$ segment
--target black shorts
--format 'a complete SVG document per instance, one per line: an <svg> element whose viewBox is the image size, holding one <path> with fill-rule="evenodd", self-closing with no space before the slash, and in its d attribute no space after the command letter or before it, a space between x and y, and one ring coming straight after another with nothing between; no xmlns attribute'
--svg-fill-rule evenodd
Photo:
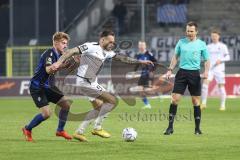
<svg viewBox="0 0 240 160"><path fill-rule="evenodd" d="M171 93L178 93L183 95L186 89L187 86L190 93L191 96L200 96L201 94L201 81L200 74L199 70L191 70L179 69L179 70L176 75L175 78L173 92Z"/></svg>
<svg viewBox="0 0 240 160"><path fill-rule="evenodd" d="M33 99L33 100L38 108L39 108L43 107L49 104L49 102L51 102L55 104L64 96L62 92L55 86L50 88L35 88L31 86L30 87L30 93Z"/></svg>
<svg viewBox="0 0 240 160"><path fill-rule="evenodd" d="M139 87L140 86L149 87L151 84L151 80L149 76L141 76L138 82Z"/></svg>

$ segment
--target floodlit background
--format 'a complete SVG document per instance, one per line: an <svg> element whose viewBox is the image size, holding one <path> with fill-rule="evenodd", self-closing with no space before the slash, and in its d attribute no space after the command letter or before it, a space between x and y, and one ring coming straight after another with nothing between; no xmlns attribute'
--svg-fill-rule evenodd
<svg viewBox="0 0 240 160"><path fill-rule="evenodd" d="M119 1L109 0L91 0L87 1L81 0L0 0L0 7L0 76L28 76L32 75L40 54L44 49L51 45L51 37L55 31L64 31L71 35L70 47L75 46L87 41L97 41L99 33L105 28L112 28L116 33L118 42L122 40L131 40L134 44L132 48L124 52L133 57L137 52L137 44L138 40L146 40L149 48L158 60L164 62L168 63L171 58L177 40L185 34L185 23L189 21L196 21L199 26L199 36L204 39L207 43L210 42L209 38L210 30L214 27L220 28L222 32L222 40L228 45L231 56L231 62L227 62L227 73L231 74L239 72L240 48L240 38L239 34L240 26L240 2L237 0L123 0ZM123 3L123 6L114 8L118 3Z"/></svg>
<svg viewBox="0 0 240 160"><path fill-rule="evenodd" d="M118 159L122 160L131 159L144 160L148 159L169 160L175 159L192 160L214 159L221 160L238 160L240 156L239 122L240 102L239 98L240 92L240 0L107 0L0 0L0 127L0 160L32 159L36 160L49 159L55 160L66 159L76 160ZM192 104L190 97L184 96L180 102L173 135L164 137L163 132L168 124L168 113L170 101L169 96L172 88L163 84L167 92L158 94L154 99L150 98L151 110L142 110L143 102L137 97L135 106L130 106L119 97L119 104L104 122L104 128L112 134L111 139L102 139L91 135L92 125L88 129L85 136L89 139L89 143L81 143L75 140L66 141L55 136L55 130L58 120L55 114L48 120L32 131L35 143L26 143L22 134L21 129L38 111L30 97L28 89L29 81L39 60L41 53L52 45L52 35L57 31L63 31L69 34L71 38L69 45L70 48L88 41L97 41L99 33L105 28L109 28L115 31L118 47L116 51L134 58L138 51L137 45L139 40L146 40L149 49L161 64L168 66L174 51L177 40L185 35L185 24L189 21L196 21L199 26L199 37L208 43L210 42L210 30L215 27L221 29L223 42L228 46L232 61L226 62L226 89L227 93L226 112L219 111L220 102L216 81L212 82L209 87L209 93L208 108L202 112L202 126L203 136L194 136L194 124ZM113 65L108 61L100 74L99 82L110 92L114 93L116 88L124 92L123 94L128 95L128 88L138 83L126 83L121 79L112 80L111 74L119 75L119 73L132 71L133 66L118 64ZM86 98L73 97L71 113L75 114L91 110L91 105ZM123 141L121 136L122 130L127 127L134 127L138 133L137 140L131 144ZM69 133L73 133L79 124L79 121L68 121L66 129ZM120 44L125 41L133 43L132 47L124 50ZM62 82L59 87L64 90L70 90ZM69 80L74 80L75 77L73 73ZM115 7L121 2L122 6ZM159 73L163 73L160 67ZM54 111L55 106L51 105Z"/></svg>

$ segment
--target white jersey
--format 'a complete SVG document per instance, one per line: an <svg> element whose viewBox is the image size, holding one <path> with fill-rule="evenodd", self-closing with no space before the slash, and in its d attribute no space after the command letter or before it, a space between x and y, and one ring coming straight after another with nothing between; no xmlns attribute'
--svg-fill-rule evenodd
<svg viewBox="0 0 240 160"><path fill-rule="evenodd" d="M211 43L208 45L207 46L209 52L210 58L210 70L219 71L225 71L225 63L223 62L231 60L230 59L230 57L229 52L227 47L224 43L220 42L217 43ZM219 59L222 63L216 66L215 67L217 59L218 61Z"/></svg>
<svg viewBox="0 0 240 160"><path fill-rule="evenodd" d="M103 50L99 44L100 43L94 42L88 42L79 46L80 51L82 52L81 56L80 65L78 68L77 76L82 77L87 79L91 82L94 82L98 74L101 70L104 62L105 60L113 57L117 54L116 53L112 51L109 51Z"/></svg>

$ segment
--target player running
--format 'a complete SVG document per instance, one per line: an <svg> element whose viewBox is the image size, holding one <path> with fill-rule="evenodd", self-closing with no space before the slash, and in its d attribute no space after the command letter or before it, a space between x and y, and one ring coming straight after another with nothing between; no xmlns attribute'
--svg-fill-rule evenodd
<svg viewBox="0 0 240 160"><path fill-rule="evenodd" d="M148 87L152 87L153 83L154 73L153 73L155 68L154 66L150 64L151 65L141 65L141 74L140 78L137 84L143 88L143 92L140 92L140 94L144 103L145 106L143 107L144 109L146 108L150 109L151 107L151 106L148 100L144 91L144 88ZM153 62L153 63L158 61L154 58L153 54L146 49L146 42L142 41L140 41L138 42L139 54L137 55L137 59L140 60L148 60ZM137 65L135 69L136 71L140 65Z"/></svg>
<svg viewBox="0 0 240 160"><path fill-rule="evenodd" d="M30 92L34 102L39 109L41 113L37 114L31 121L31 122L22 129L24 135L27 141L33 141L32 134L32 129L37 126L42 122L49 118L51 114L51 111L49 106L49 102L59 105L61 109L59 113L59 120L58 127L56 132L56 136L60 136L70 141L71 137L64 129L70 106L70 101L66 99L62 92L54 85L55 79L54 73L60 69L64 67L64 65L58 68L53 65L59 58L64 52L64 50L67 46L69 39L70 41L69 35L63 32L56 32L53 36L53 47L47 50L42 54L39 62L35 71L35 73L30 82Z"/></svg>
<svg viewBox="0 0 240 160"><path fill-rule="evenodd" d="M225 86L225 61L229 61L230 59L230 57L229 52L227 47L224 43L220 42L220 32L217 30L213 30L211 33L212 44L211 42L207 47L209 51L210 55L210 62L211 64L209 72L208 79L206 79L203 81L202 90L202 98L201 109L203 109L207 107L206 105L207 101L208 91L208 86L210 82L211 81L212 81L214 77L218 85L220 96L221 102L220 106L220 110L223 111L225 110L226 93Z"/></svg>
<svg viewBox="0 0 240 160"><path fill-rule="evenodd" d="M66 52L58 61L55 65L56 68L60 67L65 60L69 57L76 54L81 55L80 66L78 67L77 78L77 85L83 94L87 96L95 99L99 102L94 109L87 114L84 121L76 131L73 136L76 139L80 141L86 141L86 137L84 136L84 132L86 128L93 119L95 120L94 128L92 132L93 135L97 135L104 138L109 138L111 135L107 131L103 130L102 125L104 119L108 114L111 111L116 107L117 103L117 97L105 91L103 87L97 83L96 79L102 67L105 60L113 58L113 59L132 64L152 64L152 62L148 60L138 60L127 57L123 55L119 55L112 51L115 45L115 36L113 32L109 30L106 30L101 33L100 37L99 42L88 42L81 45L68 50Z"/></svg>

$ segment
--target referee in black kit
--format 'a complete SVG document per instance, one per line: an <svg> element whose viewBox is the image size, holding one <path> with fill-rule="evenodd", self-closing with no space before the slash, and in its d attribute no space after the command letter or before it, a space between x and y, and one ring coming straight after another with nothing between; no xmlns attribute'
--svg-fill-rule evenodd
<svg viewBox="0 0 240 160"><path fill-rule="evenodd" d="M201 86L200 69L201 59L205 60L204 61L205 69L203 73L203 78L207 78L210 63L209 60L209 54L207 50L206 43L203 41L197 38L198 28L197 24L194 22L189 22L186 26L186 37L179 40L175 48L175 53L172 59L168 70L165 77L169 78L172 73L172 71L176 65L179 59L179 69L175 77L174 87L172 93L171 98L171 102L169 110L169 123L168 127L164 133L164 135L170 135L174 132L173 127L174 118L177 111L177 107L181 97L184 93L187 86L192 98L192 103L194 107L195 131L195 135L202 134L200 129L201 113L200 106Z"/></svg>

